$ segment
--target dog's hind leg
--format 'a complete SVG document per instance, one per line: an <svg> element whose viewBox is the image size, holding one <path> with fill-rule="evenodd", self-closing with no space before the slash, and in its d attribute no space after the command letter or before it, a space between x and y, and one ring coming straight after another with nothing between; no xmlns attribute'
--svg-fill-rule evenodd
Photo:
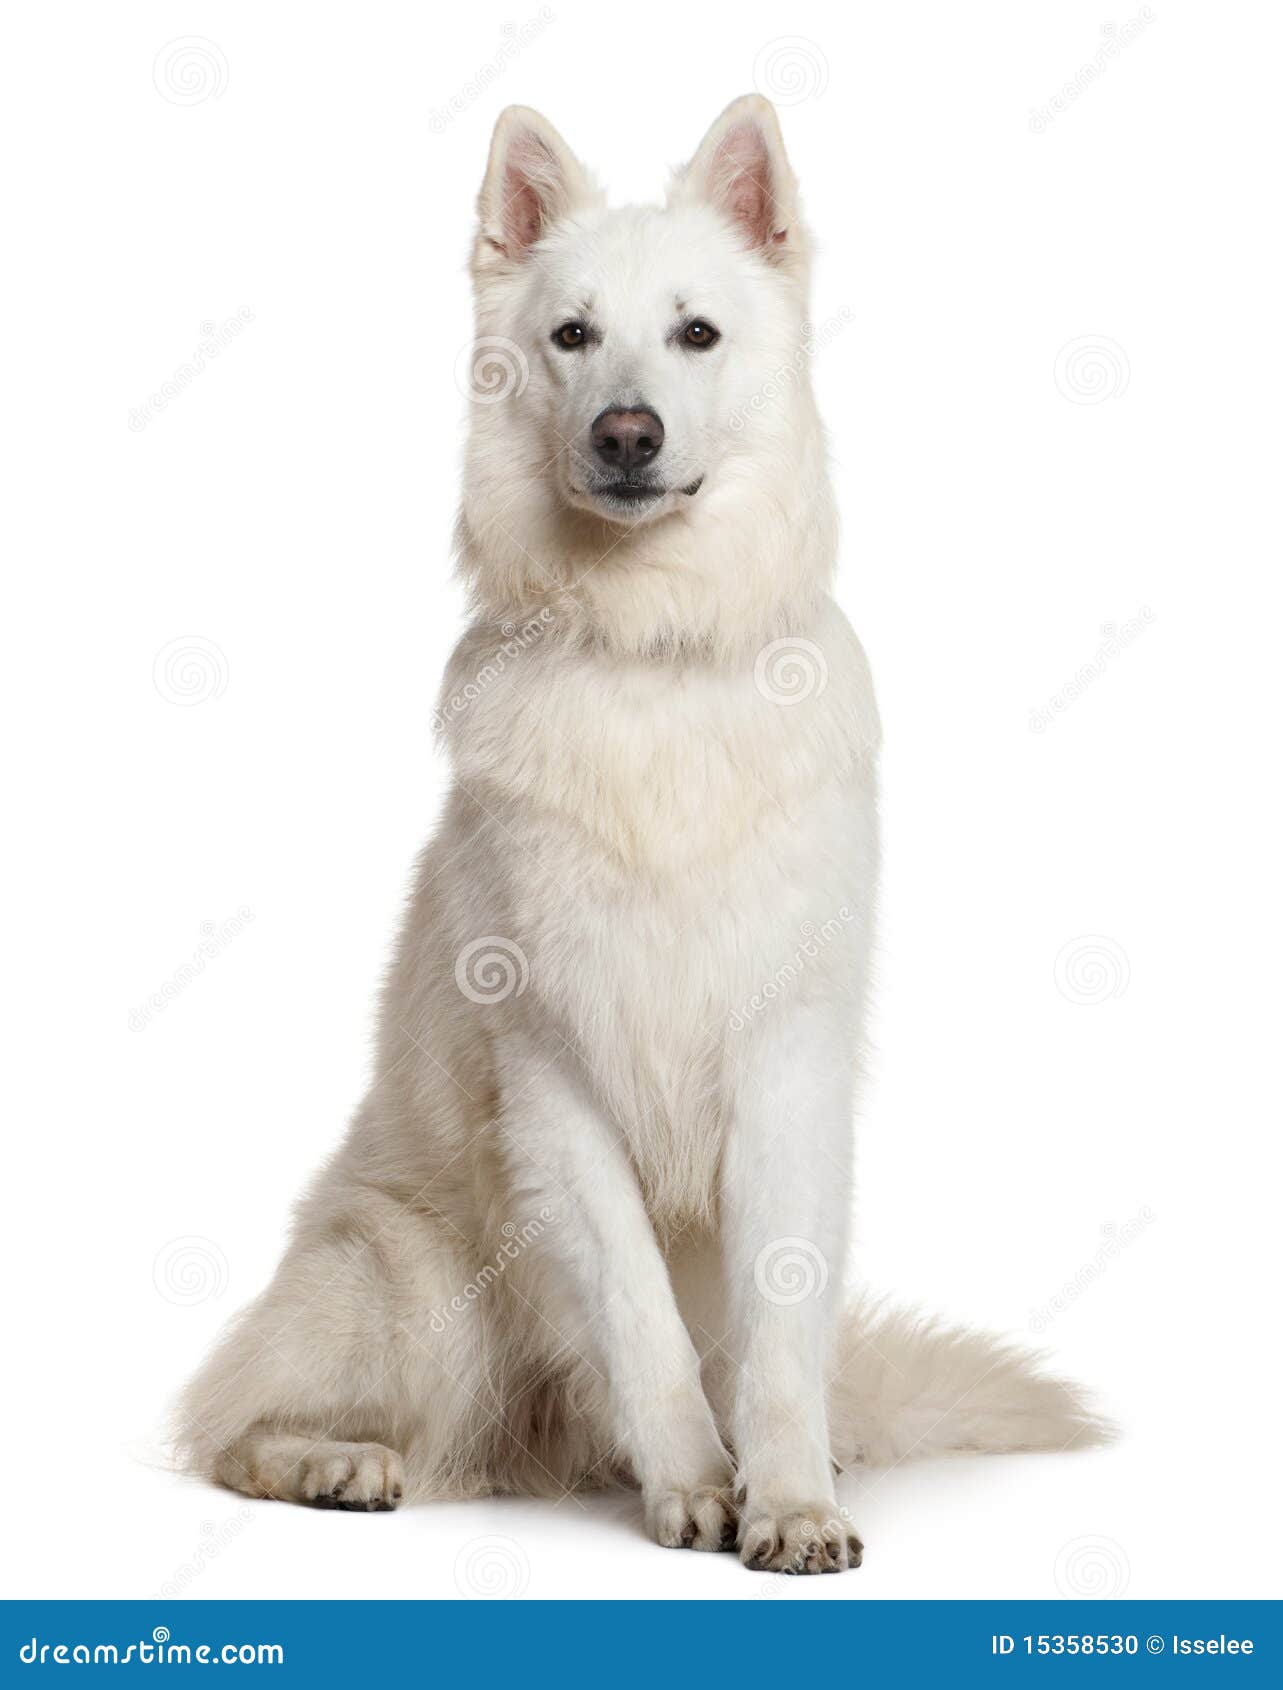
<svg viewBox="0 0 1283 1690"><path fill-rule="evenodd" d="M368 1190L306 1215L268 1291L233 1324L186 1390L179 1404L178 1440L187 1466L249 1495L353 1509L391 1509L401 1497L467 1489L468 1451L486 1420L477 1407L485 1392L484 1325L442 1316L469 1276L459 1240L434 1216Z"/></svg>
<svg viewBox="0 0 1283 1690"><path fill-rule="evenodd" d="M296 1501L345 1510L384 1511L393 1509L403 1496L404 1474L403 1460L397 1452L378 1443L347 1442L273 1430L267 1425L255 1425L215 1458L213 1476L230 1487L254 1496Z"/></svg>

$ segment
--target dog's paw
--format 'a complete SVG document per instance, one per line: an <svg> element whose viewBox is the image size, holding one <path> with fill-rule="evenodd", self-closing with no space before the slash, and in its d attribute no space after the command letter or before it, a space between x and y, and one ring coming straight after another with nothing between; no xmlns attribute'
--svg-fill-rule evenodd
<svg viewBox="0 0 1283 1690"><path fill-rule="evenodd" d="M651 1534L661 1546L709 1551L731 1550L735 1547L736 1513L729 1490L707 1485L693 1489L663 1491L647 1503L647 1519Z"/></svg>
<svg viewBox="0 0 1283 1690"><path fill-rule="evenodd" d="M863 1545L836 1505L831 1503L806 1506L792 1505L776 1511L751 1511L745 1516L740 1533L740 1553L743 1564L753 1570L789 1574L834 1573L861 1566Z"/></svg>
<svg viewBox="0 0 1283 1690"><path fill-rule="evenodd" d="M404 1482L401 1458L396 1452L382 1445L326 1442L317 1445L302 1458L296 1469L297 1499L321 1508L355 1511L392 1511L402 1497Z"/></svg>

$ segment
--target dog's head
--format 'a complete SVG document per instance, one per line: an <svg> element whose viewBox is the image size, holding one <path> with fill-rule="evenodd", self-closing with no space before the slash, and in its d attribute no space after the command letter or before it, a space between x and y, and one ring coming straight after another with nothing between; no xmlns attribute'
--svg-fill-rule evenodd
<svg viewBox="0 0 1283 1690"><path fill-rule="evenodd" d="M551 124L530 108L510 107L498 119L481 193L473 263L478 329L472 372L474 407L462 526L465 553L490 550L488 563L472 558L474 576L514 574L514 545L549 589L594 567L598 597L626 564L659 558L671 577L687 566L709 583L717 565L705 533L700 561L686 564L692 527L754 530L768 547L770 524L797 528L796 501L824 492L822 452L805 370L807 243L799 218L796 184L770 103L750 95L733 103L714 123L688 165L676 174L665 206L612 208ZM794 554L807 544L793 533Z"/></svg>

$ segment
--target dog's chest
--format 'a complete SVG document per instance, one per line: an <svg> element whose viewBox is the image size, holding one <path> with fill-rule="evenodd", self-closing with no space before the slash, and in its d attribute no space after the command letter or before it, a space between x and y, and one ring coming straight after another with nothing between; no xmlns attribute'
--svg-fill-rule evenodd
<svg viewBox="0 0 1283 1690"><path fill-rule="evenodd" d="M558 832L562 849L598 869L653 883L719 870L769 838L831 783L872 762L878 729L863 656L839 613L833 610L822 626L826 641L799 639L779 658L721 667L614 661L549 645L525 651L472 696L451 726L450 741L459 778L489 792L495 803ZM469 653L465 646L452 665L452 681L488 666L484 648Z"/></svg>
<svg viewBox="0 0 1283 1690"><path fill-rule="evenodd" d="M520 945L530 964L525 1013L536 1009L579 1052L627 1138L653 1215L681 1220L705 1210L714 1191L724 1129L728 1040L742 1048L754 1035L754 1004L788 978L795 1000L851 975L865 927L875 859L872 787L876 720L863 674L834 639L824 683L813 696L785 704L756 678L752 663L729 675L553 661L503 676L503 686L477 696L452 739L460 783L477 798L495 880L492 923Z"/></svg>
<svg viewBox="0 0 1283 1690"><path fill-rule="evenodd" d="M853 782L835 783L787 816L772 807L758 816L739 811L748 830L723 860L677 870L624 871L603 852L557 849L526 858L510 883L511 909L530 949L530 985L540 1012L581 1059L626 1141L653 1220L672 1227L712 1216L737 1067L758 1037L817 994L854 1000L866 943L876 855L872 792Z"/></svg>

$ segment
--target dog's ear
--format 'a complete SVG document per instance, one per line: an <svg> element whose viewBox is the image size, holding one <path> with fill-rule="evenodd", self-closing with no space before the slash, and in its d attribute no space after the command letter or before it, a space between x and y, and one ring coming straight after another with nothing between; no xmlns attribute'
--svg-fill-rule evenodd
<svg viewBox="0 0 1283 1690"><path fill-rule="evenodd" d="M763 96L746 94L729 105L711 126L689 164L679 174L674 186L673 199L701 198L731 218L748 246L773 262L784 263L801 251L804 241L798 218L797 183L787 158L775 109Z"/></svg>
<svg viewBox="0 0 1283 1690"><path fill-rule="evenodd" d="M539 113L527 107L510 106L499 115L493 135L487 168L479 198L479 227L473 265L479 272L495 264L520 262L543 233L561 218L598 198L591 179L559 134Z"/></svg>

